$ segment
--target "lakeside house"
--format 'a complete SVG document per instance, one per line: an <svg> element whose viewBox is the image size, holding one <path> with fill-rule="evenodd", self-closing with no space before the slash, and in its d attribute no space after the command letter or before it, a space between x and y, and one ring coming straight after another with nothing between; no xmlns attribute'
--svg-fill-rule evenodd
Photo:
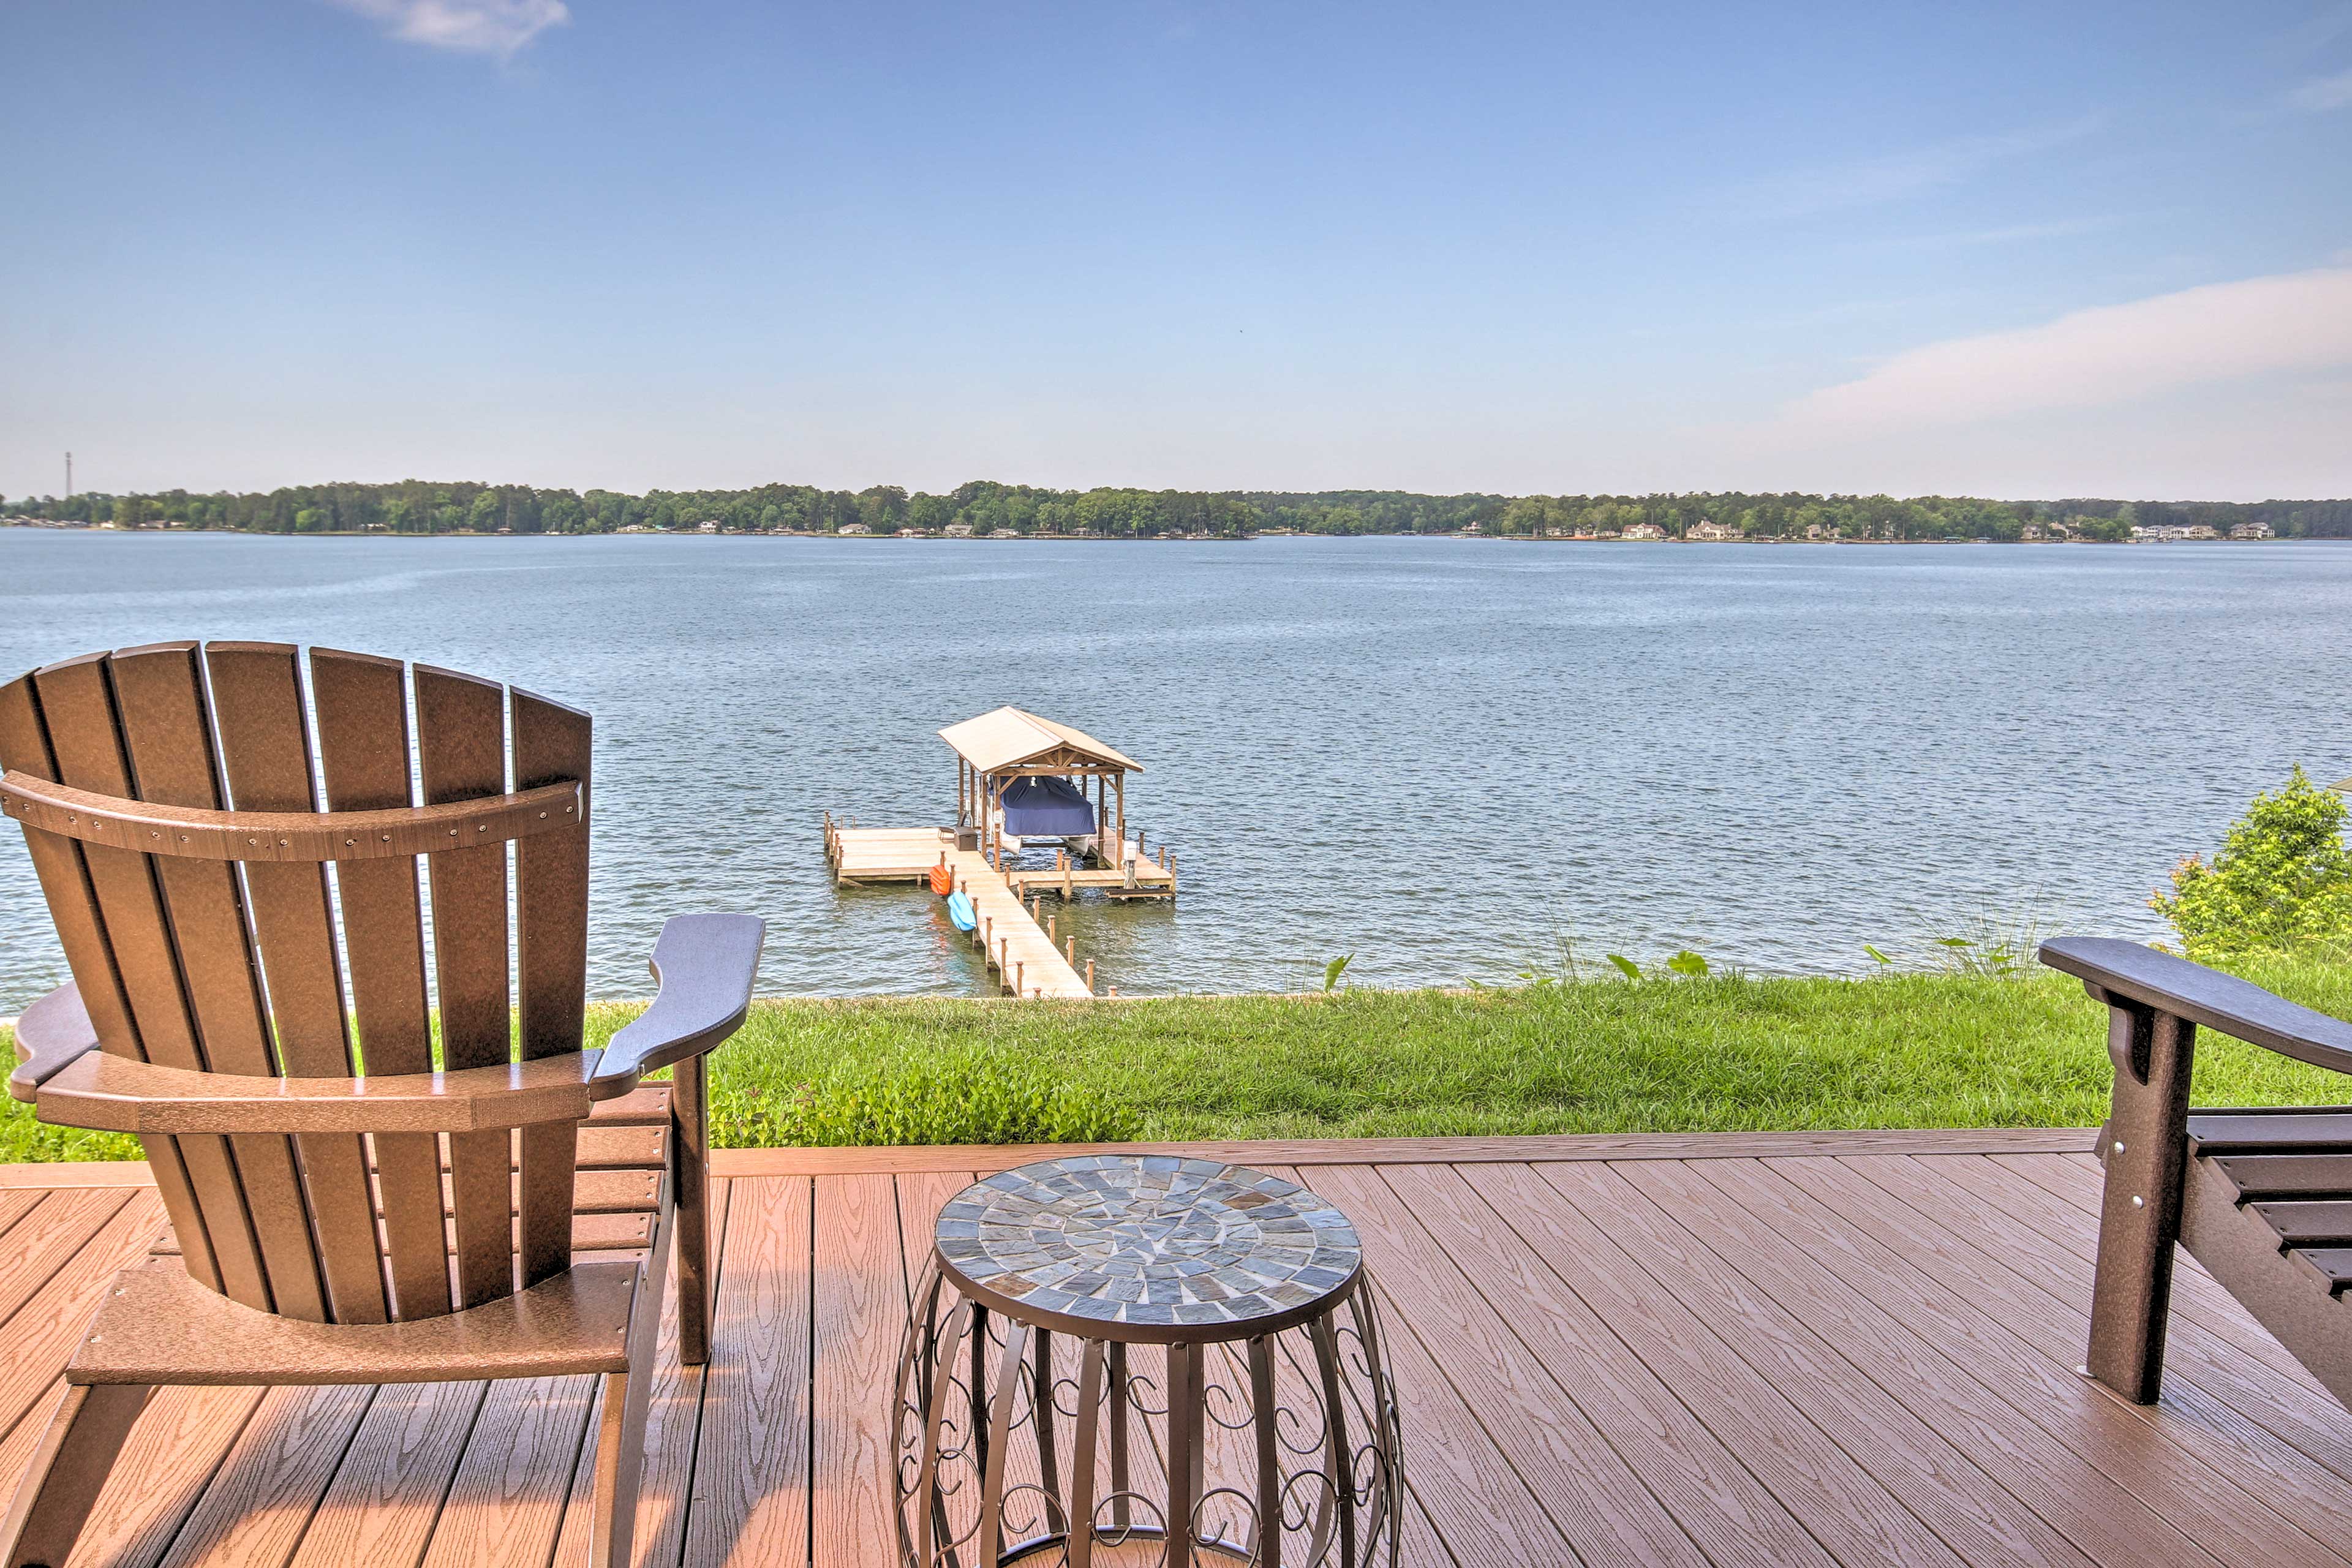
<svg viewBox="0 0 2352 1568"><path fill-rule="evenodd" d="M2133 542L2170 542L2215 541L2221 537L2220 533L2210 525L2197 524L2193 525L2135 525L2132 530Z"/></svg>
<svg viewBox="0 0 2352 1568"><path fill-rule="evenodd" d="M1697 542L1736 542L1745 540L1744 529L1740 525L1718 522L1703 517L1686 534L1687 539Z"/></svg>
<svg viewBox="0 0 2352 1568"><path fill-rule="evenodd" d="M853 522L843 524L836 531L840 536L866 536L871 531L865 523Z"/></svg>
<svg viewBox="0 0 2352 1568"><path fill-rule="evenodd" d="M947 524L942 531L945 536L950 538L970 538L973 536L974 531L972 524L959 522Z"/></svg>
<svg viewBox="0 0 2352 1568"><path fill-rule="evenodd" d="M1627 526L1622 531L1622 537L1627 540L1643 541L1660 541L1666 537L1664 529L1660 525L1649 522L1636 522Z"/></svg>
<svg viewBox="0 0 2352 1568"><path fill-rule="evenodd" d="M2234 541L2267 540L2274 537L2274 531L2269 523L2258 521L2237 523L2230 530L2229 538Z"/></svg>

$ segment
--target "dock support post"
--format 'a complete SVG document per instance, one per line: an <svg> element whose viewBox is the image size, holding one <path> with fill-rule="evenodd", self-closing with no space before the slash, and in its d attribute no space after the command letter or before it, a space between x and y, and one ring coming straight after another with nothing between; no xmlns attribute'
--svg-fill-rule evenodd
<svg viewBox="0 0 2352 1568"><path fill-rule="evenodd" d="M1086 982L1088 994L1092 995L1095 990L1095 963L1090 957L1086 963Z"/></svg>
<svg viewBox="0 0 2352 1568"><path fill-rule="evenodd" d="M1074 968L1076 964L1075 943L1075 935L1066 940L1066 959Z"/></svg>
<svg viewBox="0 0 2352 1568"><path fill-rule="evenodd" d="M1014 993L1017 998L1025 994L1025 961L1016 961L1014 975Z"/></svg>

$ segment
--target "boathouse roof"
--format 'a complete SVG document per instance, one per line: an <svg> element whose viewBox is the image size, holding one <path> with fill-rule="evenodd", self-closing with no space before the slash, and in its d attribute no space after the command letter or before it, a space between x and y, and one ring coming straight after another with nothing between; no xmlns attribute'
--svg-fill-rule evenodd
<svg viewBox="0 0 2352 1568"><path fill-rule="evenodd" d="M1007 705L939 731L939 734L968 763L985 774L1031 765L1046 768L1061 765L1142 772L1142 764L1077 729Z"/></svg>

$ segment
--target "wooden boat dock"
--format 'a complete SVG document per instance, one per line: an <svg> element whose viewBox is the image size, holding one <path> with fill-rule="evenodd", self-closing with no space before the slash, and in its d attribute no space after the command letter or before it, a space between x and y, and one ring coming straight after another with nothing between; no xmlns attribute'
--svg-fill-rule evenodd
<svg viewBox="0 0 2352 1568"><path fill-rule="evenodd" d="M2344 1410L2185 1255L2176 1280L2170 1372L2160 1405L2130 1406L2077 1373L2087 1321L2101 1179L2083 1131L1611 1136L1215 1144L1175 1149L1292 1174L1351 1214L1385 1299L1406 1449L1403 1568L2290 1568L2352 1561L2352 1433ZM939 1206L976 1174L1070 1149L715 1150L710 1212L718 1299L710 1364L681 1367L666 1317L635 1542L641 1568L896 1568L890 1408L894 1352ZM176 1388L159 1395L108 1481L73 1563L126 1568L575 1568L584 1563L595 1385L593 1377L370 1388ZM13 1487L62 1391L58 1376L114 1270L142 1254L164 1221L143 1164L0 1166L0 1302L12 1354L0 1390L0 1485Z"/></svg>
<svg viewBox="0 0 2352 1568"><path fill-rule="evenodd" d="M1096 994L1092 963L1085 963L1041 906L1048 894L1067 903L1082 892L1097 892L1115 900L1174 899L1178 886L1175 857L1164 842L1151 854L1139 826L1129 838L1123 782L1140 763L1074 728L1008 706L939 731L958 756L956 826L946 827L864 827L824 815L824 853L837 888L910 881L963 890L972 900L978 922L971 934L1002 990L1024 998L1082 998ZM1052 867L1020 864L1024 837L1056 846Z"/></svg>

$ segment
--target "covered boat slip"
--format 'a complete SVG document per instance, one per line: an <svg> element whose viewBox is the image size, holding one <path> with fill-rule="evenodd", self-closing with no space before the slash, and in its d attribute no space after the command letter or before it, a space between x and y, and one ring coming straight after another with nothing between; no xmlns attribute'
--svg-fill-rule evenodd
<svg viewBox="0 0 2352 1568"><path fill-rule="evenodd" d="M935 891L961 891L976 916L970 929L1003 989L1030 998L1093 995L1093 969L1040 911L1043 896L1051 893L1066 901L1089 889L1119 900L1174 898L1177 889L1176 859L1164 844L1150 852L1139 826L1130 834L1126 814L1124 778L1142 764L1081 731L1009 706L940 731L957 758L956 818L946 827L863 827L824 814L825 858L839 888L897 881L930 882Z"/></svg>
<svg viewBox="0 0 2352 1568"><path fill-rule="evenodd" d="M958 758L958 828L979 833L979 847L1000 871L1030 837L1058 839L1085 869L1090 862L1115 868L1129 857L1124 785L1126 773L1142 772L1142 764L1081 731L1010 706L940 731Z"/></svg>

